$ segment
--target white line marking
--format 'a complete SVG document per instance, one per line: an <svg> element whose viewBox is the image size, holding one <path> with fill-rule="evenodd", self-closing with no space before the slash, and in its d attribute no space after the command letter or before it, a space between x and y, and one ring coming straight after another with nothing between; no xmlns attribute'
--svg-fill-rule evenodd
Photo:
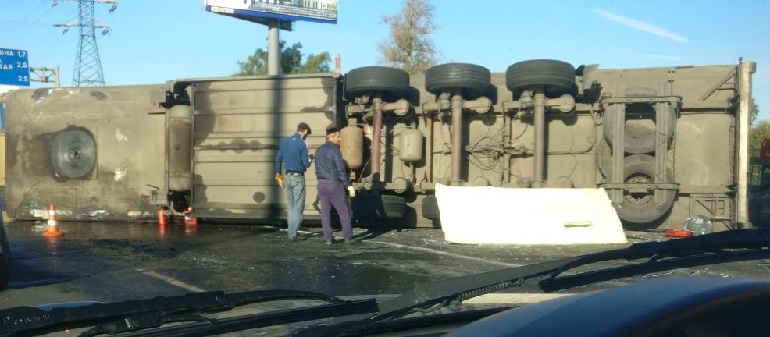
<svg viewBox="0 0 770 337"><path fill-rule="evenodd" d="M370 240L365 240L361 242L368 242L392 246L398 248L406 248L441 255L447 256L455 258L460 258L473 261L480 262L506 267L519 267L523 264L513 264L497 261L493 261L485 259L474 257L450 253L423 247L417 247L405 245L394 243Z"/></svg>
<svg viewBox="0 0 770 337"><path fill-rule="evenodd" d="M184 282L162 274L153 271L149 271L141 269L136 270L146 275L166 282L170 284L190 291L197 292L205 292L205 290L194 286Z"/></svg>

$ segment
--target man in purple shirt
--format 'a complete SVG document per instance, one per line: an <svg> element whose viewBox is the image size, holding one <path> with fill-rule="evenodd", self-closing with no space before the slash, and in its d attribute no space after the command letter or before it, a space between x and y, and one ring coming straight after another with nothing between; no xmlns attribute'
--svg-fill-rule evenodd
<svg viewBox="0 0 770 337"><path fill-rule="evenodd" d="M334 240L333 232L331 226L331 209L334 208L339 216L345 243L354 243L350 216L346 200L346 192L351 197L355 197L355 189L350 183L344 164L340 147L341 136L338 128L333 127L326 130L326 143L317 150L315 156L317 181L323 231L326 244L332 244Z"/></svg>
<svg viewBox="0 0 770 337"><path fill-rule="evenodd" d="M276 180L280 183L282 178L286 189L288 200L287 228L289 242L295 242L298 230L303 219L303 212L306 194L304 173L309 167L312 161L308 154L308 149L305 140L311 133L310 127L306 123L300 122L297 128L297 132L293 135L285 138L281 141L279 149L275 159ZM281 165L283 161L285 172L285 178L281 174Z"/></svg>

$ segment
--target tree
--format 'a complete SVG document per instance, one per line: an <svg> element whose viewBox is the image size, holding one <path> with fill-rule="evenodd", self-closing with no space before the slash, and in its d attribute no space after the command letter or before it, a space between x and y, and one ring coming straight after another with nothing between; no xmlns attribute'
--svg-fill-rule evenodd
<svg viewBox="0 0 770 337"><path fill-rule="evenodd" d="M321 73L330 72L330 68L331 58L329 53L325 52L318 54L309 54L305 62L303 63L302 47L301 43L294 43L290 48L285 47L285 41L280 41L280 66L282 74L307 73ZM259 48L244 61L238 61L239 68L239 72L233 75L237 76L262 75L267 75L268 71L268 51L261 48Z"/></svg>
<svg viewBox="0 0 770 337"><path fill-rule="evenodd" d="M761 120L755 125L751 127L749 138L749 143L751 148L756 148L756 149L760 148L762 141L767 138L770 139L770 121L766 120Z"/></svg>
<svg viewBox="0 0 770 337"><path fill-rule="evenodd" d="M429 0L405 0L401 13L391 16L382 16L382 22L390 25L390 39L380 42L378 46L381 56L380 64L401 69L410 74L418 74L437 64L437 52L432 41L428 36L437 29L437 25L433 23L433 13L434 9Z"/></svg>
<svg viewBox="0 0 770 337"><path fill-rule="evenodd" d="M755 123L759 110L759 106L756 104L754 104L754 108L751 115L752 124L751 128L749 132L749 142L750 148L759 149L764 139L770 139L770 121L766 120L760 120L756 123Z"/></svg>

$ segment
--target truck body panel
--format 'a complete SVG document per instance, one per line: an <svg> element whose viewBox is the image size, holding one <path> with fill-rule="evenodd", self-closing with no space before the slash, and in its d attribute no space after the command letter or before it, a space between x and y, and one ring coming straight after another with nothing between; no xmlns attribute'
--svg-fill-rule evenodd
<svg viewBox="0 0 770 337"><path fill-rule="evenodd" d="M6 199L9 216L19 219L47 218L47 210L52 203L60 211L62 218L77 219L124 219L155 214L150 201L153 191L166 190L165 168L166 146L165 114L153 113L165 94L162 85L120 87L44 89L11 91L7 99L8 106L5 161L7 173ZM72 131L85 133L93 142L93 148L89 150L81 139L60 137L59 150L53 150L53 144L57 135L70 135ZM55 168L53 158L57 158L61 169L69 172L72 177L64 177Z"/></svg>
<svg viewBox="0 0 770 337"><path fill-rule="evenodd" d="M191 86L194 112L193 141L193 171L192 206L199 217L266 219L276 219L286 215L286 193L275 182L275 159L280 141L294 133L298 124L303 121L311 125L311 134L306 140L310 154L325 142L324 131L336 115L337 101L334 95L339 84L338 77L333 75L302 76L298 75L276 79L256 79L235 81L195 82ZM306 215L318 215L318 208L313 206L317 195L314 169L312 165L306 174L307 192Z"/></svg>
<svg viewBox="0 0 770 337"><path fill-rule="evenodd" d="M100 217L119 219L152 218L158 205L180 212L189 205L200 218L231 218L272 221L286 217L286 193L275 184L275 156L281 139L294 133L299 122L307 122L313 130L307 141L310 154L324 143L324 131L328 126L348 127L342 145L351 168L349 177L360 193L350 203L359 224L387 221L407 226L438 226L438 211L433 194L436 184L533 188L540 184L547 188L605 188L618 209L653 202L661 209L661 216L645 224L625 214L629 226L678 227L689 217L705 215L724 229L747 225L738 220L740 160L737 147L747 128L740 125L739 113L752 98L737 95L742 75L739 65L620 69L602 69L592 64L575 73L573 100L557 95L546 95L544 177L538 183L535 114L524 95L509 89L507 73L492 73L486 94L470 97L457 91L442 96L426 89L433 82L424 75L409 76L409 89L398 98L351 94L346 77L334 74L289 75L276 77L241 77L175 80L165 84L121 87L21 90L9 93L7 100L6 168L9 177L6 191L10 216L20 220L40 218L50 202L64 210L60 220ZM56 134L78 127L93 136L96 149L94 169L79 178L57 176L54 149ZM319 218L314 166L307 173L306 220ZM460 168L454 168L455 133L461 132ZM374 142L376 112L382 110L381 142ZM656 147L645 150L618 151L643 146L651 138ZM453 114L461 110L461 129L454 128ZM643 168L634 174L624 174L632 165ZM453 111L450 97L464 107ZM379 156L372 152L380 144Z"/></svg>

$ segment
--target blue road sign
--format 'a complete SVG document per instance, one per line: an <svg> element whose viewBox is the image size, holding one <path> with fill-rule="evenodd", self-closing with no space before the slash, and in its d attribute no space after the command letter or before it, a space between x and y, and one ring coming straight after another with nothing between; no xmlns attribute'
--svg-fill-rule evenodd
<svg viewBox="0 0 770 337"><path fill-rule="evenodd" d="M30 72L27 52L24 50L19 50L3 48L0 48L0 84L19 86L30 86Z"/></svg>

